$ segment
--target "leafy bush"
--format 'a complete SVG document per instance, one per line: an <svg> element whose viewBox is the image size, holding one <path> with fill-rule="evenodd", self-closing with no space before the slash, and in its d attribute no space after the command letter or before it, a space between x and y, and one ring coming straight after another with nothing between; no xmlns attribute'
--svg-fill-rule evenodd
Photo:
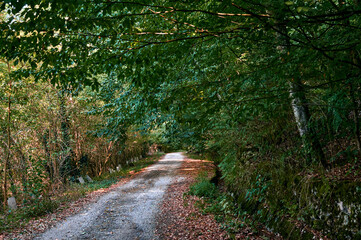
<svg viewBox="0 0 361 240"><path fill-rule="evenodd" d="M217 187L207 179L204 177L200 177L197 182L190 186L190 188L188 194L197 196L199 197L203 197L213 199L217 197L219 193Z"/></svg>
<svg viewBox="0 0 361 240"><path fill-rule="evenodd" d="M47 184L44 184L44 180L46 180L45 169L46 161L42 159L36 158L31 157L33 156L29 156L29 160L31 163L31 167L27 166L26 172L28 173L28 178L26 182L24 183L24 187L23 191L25 195L29 196L32 198L38 198L42 195L46 194L46 192Z"/></svg>
<svg viewBox="0 0 361 240"><path fill-rule="evenodd" d="M48 198L45 199L41 201L38 201L34 204L31 205L24 208L24 217L29 218L41 216L46 214L54 212L59 206L59 202L55 200L52 200Z"/></svg>

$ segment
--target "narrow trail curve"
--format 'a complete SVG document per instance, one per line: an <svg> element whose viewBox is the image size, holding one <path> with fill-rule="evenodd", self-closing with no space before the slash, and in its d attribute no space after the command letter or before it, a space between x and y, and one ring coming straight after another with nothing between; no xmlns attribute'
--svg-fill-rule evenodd
<svg viewBox="0 0 361 240"><path fill-rule="evenodd" d="M182 163L184 156L180 153L170 153L157 163L145 169L145 171L135 177L125 184L117 188L113 191L101 197L97 202L87 206L85 210L59 223L53 228L35 238L40 240L59 239L117 239L128 240L140 239L138 240L157 239L154 234L155 226L155 217L159 210L159 205L162 201L166 189L175 177L175 171Z"/></svg>

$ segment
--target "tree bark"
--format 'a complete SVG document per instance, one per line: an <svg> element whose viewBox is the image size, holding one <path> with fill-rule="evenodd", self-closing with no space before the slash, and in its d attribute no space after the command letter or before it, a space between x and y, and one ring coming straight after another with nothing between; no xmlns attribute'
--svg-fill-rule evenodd
<svg viewBox="0 0 361 240"><path fill-rule="evenodd" d="M354 128L353 133L356 141L356 145L358 150L358 154L361 155L361 141L360 132L359 111L360 113L359 105L356 99L354 87L354 85L351 81L349 85L350 89L350 95L353 107L352 114L353 114ZM356 69L357 67L355 66L358 66L358 72L361 67L360 66L360 58L354 48L350 51L351 61L356 65L351 67L351 71ZM359 0L353 0L355 7L359 7ZM339 5L341 6L346 5L344 1L339 0ZM346 25L350 26L350 22L348 18L346 21Z"/></svg>
<svg viewBox="0 0 361 240"><path fill-rule="evenodd" d="M8 101L8 110L7 108L8 115L7 132L8 136L7 141L8 139L8 150L7 155L5 159L3 174L3 180L4 178L3 186L4 198L3 205L5 210L7 206L7 197L8 193L7 182L8 168L8 164L10 160L11 150L11 129L10 125L11 121L11 100L12 82L10 78L11 69L9 61L7 64L9 77L9 81L8 86L9 84Z"/></svg>
<svg viewBox="0 0 361 240"><path fill-rule="evenodd" d="M294 115L300 136L303 137L308 134L309 130L308 125L308 121L310 117L309 110L307 106L305 104L306 100L302 83L298 78L298 80L294 80L289 82L289 88L291 103Z"/></svg>
<svg viewBox="0 0 361 240"><path fill-rule="evenodd" d="M325 168L328 165L320 143L316 135L309 125L310 121L310 113L305 92L304 86L302 82L300 77L297 76L297 78L291 78L288 80L291 103L292 108L293 112L300 136L302 139L305 150L310 153L308 158L316 158ZM279 43L277 47L282 55L287 55L291 53L291 48L287 30L286 26L278 24L277 19L275 23L276 37ZM282 16L274 16L279 19L279 20L284 20ZM285 21L278 21L283 22Z"/></svg>
<svg viewBox="0 0 361 240"><path fill-rule="evenodd" d="M352 83L350 83L350 94L353 106L353 111L354 128L354 136L356 140L356 144L358 149L358 154L361 154L361 142L360 133L360 129L359 116L358 118L359 113L359 109L357 101L355 95L354 87Z"/></svg>
<svg viewBox="0 0 361 240"><path fill-rule="evenodd" d="M60 160L60 172L64 182L66 181L66 177L70 174L71 170L71 155L70 138L69 119L68 114L66 108L66 98L65 89L61 89L58 94L59 102L59 108L60 124L61 134L62 132L61 152L62 152Z"/></svg>

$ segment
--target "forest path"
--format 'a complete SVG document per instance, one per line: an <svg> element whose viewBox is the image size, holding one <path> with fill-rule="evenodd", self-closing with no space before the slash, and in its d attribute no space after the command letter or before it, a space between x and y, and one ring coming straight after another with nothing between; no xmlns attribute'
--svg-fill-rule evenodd
<svg viewBox="0 0 361 240"><path fill-rule="evenodd" d="M147 168L141 173L125 184L103 196L95 203L89 205L81 212L68 218L43 234L35 238L47 240L52 239L125 239L140 239L156 239L154 232L156 224L155 218L159 210L159 205L168 186L175 177L175 172L180 166L185 157L180 153L169 153L157 163Z"/></svg>

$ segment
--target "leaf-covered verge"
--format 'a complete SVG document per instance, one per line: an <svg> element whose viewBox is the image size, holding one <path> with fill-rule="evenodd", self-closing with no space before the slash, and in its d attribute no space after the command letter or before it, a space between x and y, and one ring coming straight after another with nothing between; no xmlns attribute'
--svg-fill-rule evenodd
<svg viewBox="0 0 361 240"><path fill-rule="evenodd" d="M178 176L168 188L160 208L160 212L157 218L157 227L156 234L161 239L227 239L227 233L223 230L219 226L211 215L204 215L194 206L195 202L200 201L200 199L191 197L185 195L190 185L194 182L197 175L200 171L206 171L213 175L213 170L212 163L196 159L186 158L179 169L176 174Z"/></svg>
<svg viewBox="0 0 361 240"><path fill-rule="evenodd" d="M126 182L131 178L139 173L146 167L158 161L163 156L163 152L145 158L137 162L132 166L127 167L118 172L112 173L106 173L94 179L94 182L90 183L88 182L84 184L75 183L67 187L64 191L55 193L47 197L47 199L40 199L35 203L17 211L10 212L1 216L0 220L1 226L1 232L0 239L31 239L36 235L43 232L65 218L81 211L87 205L96 201L99 197Z"/></svg>
<svg viewBox="0 0 361 240"><path fill-rule="evenodd" d="M158 217L157 228L157 236L161 239L202 239L206 240L223 239L281 239L264 229L260 228L256 230L245 225L241 228L238 228L237 232L231 232L229 227L226 222L219 221L214 216L214 212L205 211L210 206L209 197L215 193L215 186L210 188L202 186L196 188L204 193L197 196L189 195L189 187L194 190L194 186L198 186L199 176L201 176L202 183L206 182L210 184L208 180L214 175L214 166L212 162L196 158L194 154L191 158L186 158L181 167L177 173L179 176L168 188L161 207L161 211ZM213 189L214 191L208 191Z"/></svg>

